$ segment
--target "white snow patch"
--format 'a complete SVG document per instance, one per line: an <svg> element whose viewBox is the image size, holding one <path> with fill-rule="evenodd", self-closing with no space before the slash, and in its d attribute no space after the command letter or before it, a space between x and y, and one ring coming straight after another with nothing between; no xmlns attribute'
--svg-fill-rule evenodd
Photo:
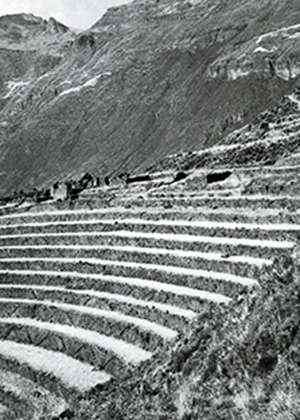
<svg viewBox="0 0 300 420"><path fill-rule="evenodd" d="M244 70L240 68L237 69L229 69L228 72L228 79L234 81L241 77L245 77L249 75L252 72L248 70Z"/></svg>
<svg viewBox="0 0 300 420"><path fill-rule="evenodd" d="M83 86L83 88L88 87L92 87L96 86L96 85L98 81L101 76L100 74L99 76L97 76L93 78L86 82Z"/></svg>
<svg viewBox="0 0 300 420"><path fill-rule="evenodd" d="M269 37L273 37L279 34L283 34L285 36L290 37L294 37L295 34L291 34L287 33L290 31L299 30L300 32L300 24L295 24L297 25L292 25L287 27L283 27L273 31L260 35L256 41L257 44L260 44L264 39Z"/></svg>
<svg viewBox="0 0 300 420"><path fill-rule="evenodd" d="M57 378L68 387L74 388L81 392L87 391L99 384L105 383L111 379L110 375L103 371L98 371L91 365L84 363L58 352L43 349L32 345L24 344L6 340L0 340L0 355L10 360L16 361L21 364L24 364L36 371L40 371L48 375L52 375ZM11 318L0 319L1 323L12 323L19 324L23 319Z"/></svg>
<svg viewBox="0 0 300 420"><path fill-rule="evenodd" d="M53 71L49 71L43 74L39 77L38 78L36 81L36 83L41 81L42 80L48 78L52 73L53 75Z"/></svg>
<svg viewBox="0 0 300 420"><path fill-rule="evenodd" d="M69 85L73 83L69 80L65 80L61 82L60 82L58 86L61 86L66 84Z"/></svg>
<svg viewBox="0 0 300 420"><path fill-rule="evenodd" d="M30 83L29 81L25 82L9 81L7 83L8 92L4 97L5 100L15 94L17 90L22 90Z"/></svg>
<svg viewBox="0 0 300 420"><path fill-rule="evenodd" d="M68 89L62 92L59 96L67 95L67 94L79 92L83 89L87 88L88 87L95 87L99 79L104 76L110 76L113 74L110 72L106 72L94 77L86 82L82 85Z"/></svg>
<svg viewBox="0 0 300 420"><path fill-rule="evenodd" d="M132 364L136 365L152 357L152 353L148 351L144 350L137 346L116 338L104 335L94 331L72 326L50 322L45 322L30 318L22 318L12 317L10 318L0 318L0 323L14 324L36 328L62 334L80 340L80 341L95 345L105 350L113 353L126 363Z"/></svg>
<svg viewBox="0 0 300 420"><path fill-rule="evenodd" d="M155 290L159 292L161 291L174 294L180 296L189 296L193 298L198 298L202 300L207 300L218 303L223 303L228 304L232 299L220 294L183 286L179 286L171 283L164 283L156 281L144 279L140 279L135 277L111 276L107 275L82 273L74 271L66 271L62 272L60 271L38 270L0 270L0 274L7 275L26 276L30 277L34 276L53 277L65 279L73 278L71 279L93 280L106 283L125 284L132 286Z"/></svg>
<svg viewBox="0 0 300 420"><path fill-rule="evenodd" d="M79 92L83 89L83 85L81 86L80 86L72 88L66 90L59 94L61 95L58 96L62 96L67 95L71 93L74 93Z"/></svg>
<svg viewBox="0 0 300 420"><path fill-rule="evenodd" d="M133 325L140 328L145 331L150 332L159 336L167 340L170 340L176 338L178 334L178 332L150 321L140 318L127 315L114 311L110 311L96 308L92 307L88 307L58 302L54 302L46 300L26 299L0 298L0 303L16 303L21 304L45 306L64 310L65 311L71 311L99 318L106 318L114 321Z"/></svg>
<svg viewBox="0 0 300 420"><path fill-rule="evenodd" d="M272 53L278 50L277 49L276 47L272 47L272 49L270 50L265 48L261 46L257 47L253 52L254 53Z"/></svg>
<svg viewBox="0 0 300 420"><path fill-rule="evenodd" d="M130 296L92 290L88 290L68 289L64 287L54 286L41 286L33 284L25 284L27 285L19 284L0 284L0 290L26 290L30 291L32 290L44 292L60 292L70 294L85 296L89 296L94 298L111 300L135 306L145 307L150 308L154 308L161 311L174 315L181 316L190 319L196 318L196 314L194 311L185 309L175 306L154 301L147 301L139 299L134 298Z"/></svg>

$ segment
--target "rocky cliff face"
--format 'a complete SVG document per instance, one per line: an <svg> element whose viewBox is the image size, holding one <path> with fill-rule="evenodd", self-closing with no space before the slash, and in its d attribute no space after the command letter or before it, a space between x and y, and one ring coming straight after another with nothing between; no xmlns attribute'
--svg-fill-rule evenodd
<svg viewBox="0 0 300 420"><path fill-rule="evenodd" d="M286 94L290 94L298 82L300 69L299 43L300 29L298 19L300 8L298 1L208 0L203 1L137 0L130 4L111 9L88 31L76 34L52 18L48 21L29 15L8 16L0 18L0 140L1 154L0 193L6 193L14 189L37 187L87 171L101 176L145 168L169 154L181 151L198 150L214 144L231 131L247 123L266 109L271 107Z"/></svg>
<svg viewBox="0 0 300 420"><path fill-rule="evenodd" d="M59 63L73 38L74 34L69 29L52 18L47 21L30 14L21 14L0 17L0 53L1 65L0 69L1 73L0 83L2 106L5 104L5 99L13 95L14 91L20 86L25 86L26 81L31 82L53 68Z"/></svg>

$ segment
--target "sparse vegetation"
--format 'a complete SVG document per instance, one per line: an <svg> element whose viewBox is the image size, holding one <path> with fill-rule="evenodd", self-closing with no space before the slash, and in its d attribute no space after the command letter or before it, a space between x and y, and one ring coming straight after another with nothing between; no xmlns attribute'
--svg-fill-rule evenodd
<svg viewBox="0 0 300 420"><path fill-rule="evenodd" d="M0 420L300 420L300 211L299 180L300 78L298 6L295 1L213 0L141 0L109 10L90 30L78 35L53 19L46 21L28 14L0 17L0 117L0 191L8 196L0 198ZM139 175L134 171L150 166L149 170Z"/></svg>
<svg viewBox="0 0 300 420"><path fill-rule="evenodd" d="M258 291L244 295L228 308L218 307L210 308L200 314L194 325L193 331L166 356L160 355L151 366L145 366L141 371L137 371L126 381L117 384L109 394L98 394L98 400L92 399L93 412L91 419L107 420L112 419L165 419L246 420L254 419L259 420L275 419L286 420L298 420L300 413L300 376L299 372L300 362L299 354L300 338L300 291L298 281L287 283L278 281L272 286L267 286ZM86 400L80 404L87 405Z"/></svg>

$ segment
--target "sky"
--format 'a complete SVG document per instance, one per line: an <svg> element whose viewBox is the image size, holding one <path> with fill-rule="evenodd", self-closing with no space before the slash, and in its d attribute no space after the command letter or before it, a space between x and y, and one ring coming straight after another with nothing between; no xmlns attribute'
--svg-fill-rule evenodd
<svg viewBox="0 0 300 420"><path fill-rule="evenodd" d="M2 15L20 13L33 13L34 15L46 18L53 17L57 20L66 25L73 28L83 29L87 29L101 17L108 7L112 7L121 4L130 2L128 0L0 0L0 16Z"/></svg>

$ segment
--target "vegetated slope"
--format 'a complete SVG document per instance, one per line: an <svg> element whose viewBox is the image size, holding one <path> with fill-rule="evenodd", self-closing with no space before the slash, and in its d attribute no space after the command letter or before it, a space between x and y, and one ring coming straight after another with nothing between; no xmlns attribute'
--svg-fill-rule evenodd
<svg viewBox="0 0 300 420"><path fill-rule="evenodd" d="M298 39L300 31L298 24L299 5L297 1L200 1L139 1L127 5L111 9L89 30L76 36L55 21L32 24L16 22L17 17L4 17L0 22L2 28L1 53L6 64L15 61L29 64L17 71L7 64L2 78L0 123L1 131L1 168L0 189L3 194L15 189L34 187L88 170L98 175L116 174L146 167L165 156L182 150L195 150L212 145L224 134L249 121L261 111L268 108L296 86L300 67ZM46 29L50 22L56 28L55 36ZM42 63L35 72L36 60ZM35 44L36 39L42 41L37 48ZM47 47L47 59L42 55Z"/></svg>
<svg viewBox="0 0 300 420"><path fill-rule="evenodd" d="M294 165L299 163L300 137L299 133L300 115L300 96L299 87L289 95L284 96L275 106L261 113L249 123L233 131L216 143L214 147L208 148L206 150L185 152L170 155L148 168L148 172L165 171L191 171L198 168L209 168L224 167L229 168L244 167L256 165Z"/></svg>
<svg viewBox="0 0 300 420"><path fill-rule="evenodd" d="M86 408L89 419L135 419L135 420L156 418L162 420L200 419L211 420L219 419L258 420L278 419L297 420L300 414L299 390L300 386L299 368L300 364L299 357L300 338L299 319L300 314L299 285L294 283L286 284L279 281L276 286L264 288L259 295L245 296L230 309L218 307L203 313L198 319L192 334L166 357L162 357L135 377L116 385L115 389L101 395L101 400L96 398L81 402L78 409L78 420Z"/></svg>

